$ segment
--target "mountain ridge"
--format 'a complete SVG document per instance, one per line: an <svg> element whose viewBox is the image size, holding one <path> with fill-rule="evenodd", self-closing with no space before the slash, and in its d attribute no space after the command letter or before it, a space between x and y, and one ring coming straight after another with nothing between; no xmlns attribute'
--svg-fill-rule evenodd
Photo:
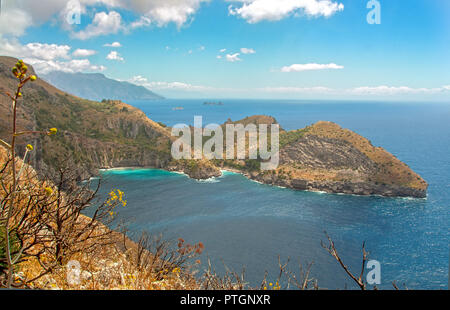
<svg viewBox="0 0 450 310"><path fill-rule="evenodd" d="M165 98L156 94L144 87L140 86L124 81L115 80L107 77L102 73L75 73L53 72L48 74L39 76L44 79L44 80L62 90L78 97L96 101L100 101L104 99L117 100L121 100L125 101L130 100L159 100Z"/></svg>

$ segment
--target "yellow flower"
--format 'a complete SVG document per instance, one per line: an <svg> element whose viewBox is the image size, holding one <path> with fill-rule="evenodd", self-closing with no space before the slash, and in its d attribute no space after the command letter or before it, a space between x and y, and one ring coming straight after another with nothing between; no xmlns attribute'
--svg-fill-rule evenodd
<svg viewBox="0 0 450 310"><path fill-rule="evenodd" d="M12 73L17 77L19 77L19 72L17 67L15 67L12 69Z"/></svg>
<svg viewBox="0 0 450 310"><path fill-rule="evenodd" d="M27 151L31 152L32 150L33 152L33 148L34 149L32 145L28 144L26 147Z"/></svg>
<svg viewBox="0 0 450 310"><path fill-rule="evenodd" d="M51 128L48 133L48 135L56 135L58 130L56 129L58 128Z"/></svg>
<svg viewBox="0 0 450 310"><path fill-rule="evenodd" d="M53 193L53 189L49 187L47 187L44 189L45 191L46 196L51 196Z"/></svg>
<svg viewBox="0 0 450 310"><path fill-rule="evenodd" d="M176 274L180 272L180 268L176 267L178 268L175 268L171 271Z"/></svg>
<svg viewBox="0 0 450 310"><path fill-rule="evenodd" d="M34 75L33 74L30 78L31 81L33 82L37 80L37 77Z"/></svg>
<svg viewBox="0 0 450 310"><path fill-rule="evenodd" d="M114 191L113 189L110 193L111 200L113 201L118 199L118 198L115 192Z"/></svg>

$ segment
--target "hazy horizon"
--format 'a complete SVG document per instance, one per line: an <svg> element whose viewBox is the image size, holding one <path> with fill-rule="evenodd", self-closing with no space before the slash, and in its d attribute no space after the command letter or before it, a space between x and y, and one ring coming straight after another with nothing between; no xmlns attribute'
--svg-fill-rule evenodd
<svg viewBox="0 0 450 310"><path fill-rule="evenodd" d="M414 0L407 3L394 1L311 0L307 1L229 0L176 0L172 1L110 0L35 1L27 0L18 1L3 0L0 18L0 54L21 58L33 65L40 74L57 71L70 72L100 72L113 79L134 83L169 98L208 98L279 99L434 101L450 101L450 62L448 56L450 44L450 2L435 0Z"/></svg>

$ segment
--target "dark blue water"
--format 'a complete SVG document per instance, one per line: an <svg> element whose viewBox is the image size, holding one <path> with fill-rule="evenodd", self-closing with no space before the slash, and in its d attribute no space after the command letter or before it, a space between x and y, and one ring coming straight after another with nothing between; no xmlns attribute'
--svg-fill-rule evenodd
<svg viewBox="0 0 450 310"><path fill-rule="evenodd" d="M163 233L167 239L183 238L190 242L203 241L208 254L219 271L223 270L222 260L229 267L240 271L245 266L248 281L254 286L259 285L267 269L272 280L277 277L278 255L283 259L291 257L293 270L298 263L314 262L313 276L318 279L320 287L335 288L355 287L332 258L320 245L321 240L325 241L324 230L333 238L344 261L358 274L361 266L361 246L364 240L371 259L380 261L382 268L382 288L392 288L391 282L396 281L413 289L446 289L448 281L450 227L450 104L434 103L388 103L269 101L223 101L225 106L203 106L201 100L168 100L152 102L132 102L152 119L172 126L179 123L192 124L194 115L203 115L205 123L224 123L229 117L236 120L255 114L273 115L286 130L301 128L320 120L333 121L370 139L374 145L382 146L405 162L430 183L428 199L396 199L377 197L360 197L302 192L262 185L248 180L240 175L227 173L222 177L209 182L197 182L182 175L156 170L116 170L103 173L108 183L103 187L103 194L113 187L126 191L129 206L120 209L120 216L131 220L130 229L135 232L146 230L155 233ZM184 107L183 111L173 111L172 107Z"/></svg>

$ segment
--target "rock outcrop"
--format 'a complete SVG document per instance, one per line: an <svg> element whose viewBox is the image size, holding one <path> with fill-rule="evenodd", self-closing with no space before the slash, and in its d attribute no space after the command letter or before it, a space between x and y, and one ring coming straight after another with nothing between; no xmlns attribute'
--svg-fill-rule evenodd
<svg viewBox="0 0 450 310"><path fill-rule="evenodd" d="M191 178L199 180L204 180L216 177L221 177L222 173L219 168L214 165L209 161L205 160L198 161L194 160L181 160L172 163L166 168L170 171L174 171L183 172Z"/></svg>

